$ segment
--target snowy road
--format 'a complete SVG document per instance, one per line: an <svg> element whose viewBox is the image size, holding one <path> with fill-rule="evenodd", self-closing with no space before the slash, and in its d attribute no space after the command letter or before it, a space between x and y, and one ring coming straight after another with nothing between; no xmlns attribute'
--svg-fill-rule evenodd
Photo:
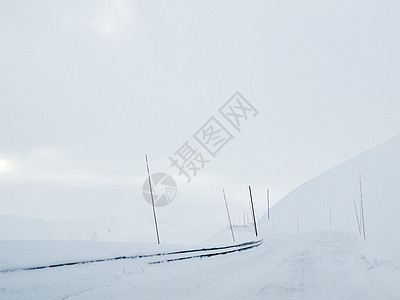
<svg viewBox="0 0 400 300"><path fill-rule="evenodd" d="M264 244L248 251L239 252L228 255L150 265L142 261L112 261L99 264L79 265L62 268L37 270L33 272L16 272L0 274L0 299L7 299L140 299L296 299L396 299L399 291L386 289L377 276L383 273L375 273L367 268L357 251L359 243L354 236L339 232L287 236L277 235L264 237ZM391 271L391 276L400 276L398 272Z"/></svg>
<svg viewBox="0 0 400 300"><path fill-rule="evenodd" d="M44 269L63 268L78 265L83 265L123 260L145 260L149 264L157 264L192 259L210 257L221 255L224 255L247 250L260 246L263 242L263 240L259 240L255 241L252 241L224 246L219 247L203 248L160 253L144 254L129 256L121 256L89 260L73 261L54 264L47 264L35 266L4 269L0 269L0 273L5 273L25 271L36 271Z"/></svg>

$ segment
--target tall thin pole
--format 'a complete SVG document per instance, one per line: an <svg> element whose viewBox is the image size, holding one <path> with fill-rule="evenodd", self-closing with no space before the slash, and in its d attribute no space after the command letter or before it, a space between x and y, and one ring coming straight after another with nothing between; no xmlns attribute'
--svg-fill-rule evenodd
<svg viewBox="0 0 400 300"><path fill-rule="evenodd" d="M361 216L362 226L364 241L366 237L365 230L364 213L363 197L362 190L361 173L359 173L360 192L361 206Z"/></svg>
<svg viewBox="0 0 400 300"><path fill-rule="evenodd" d="M361 230L360 223L358 215L357 208L354 197L353 199L353 202L356 216L358 228L360 236L362 235Z"/></svg>
<svg viewBox="0 0 400 300"><path fill-rule="evenodd" d="M226 198L224 189L223 188L223 193L226 209L228 218L231 231L233 242L235 242L235 239L232 225L230 216L228 207Z"/></svg>
<svg viewBox="0 0 400 300"><path fill-rule="evenodd" d="M250 198L251 206L253 217L253 219L255 231L256 238L258 235L256 220L255 212L254 207L252 196L251 188L249 185L249 190Z"/></svg>
<svg viewBox="0 0 400 300"><path fill-rule="evenodd" d="M270 219L270 204L269 193L269 189L267 189L267 201L268 215L268 219Z"/></svg>
<svg viewBox="0 0 400 300"><path fill-rule="evenodd" d="M363 237L365 241L366 238L365 228L364 213L364 209L363 200L361 200L361 212L362 218L361 216L362 221Z"/></svg>
<svg viewBox="0 0 400 300"><path fill-rule="evenodd" d="M156 215L156 213L154 201L152 188L149 167L147 154L146 153L145 157L147 169L149 185L151 197L153 213L157 238L158 245L159 244L160 244L159 232L158 227Z"/></svg>

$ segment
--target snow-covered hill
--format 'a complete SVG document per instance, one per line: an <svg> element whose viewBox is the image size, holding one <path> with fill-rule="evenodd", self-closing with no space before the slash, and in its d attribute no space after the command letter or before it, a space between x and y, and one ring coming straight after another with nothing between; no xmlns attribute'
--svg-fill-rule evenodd
<svg viewBox="0 0 400 300"><path fill-rule="evenodd" d="M388 141L342 164L303 184L285 197L274 206L269 221L265 216L261 219L262 227L267 233L272 232L305 232L327 230L342 230L357 233L358 228L353 198L356 202L358 213L360 215L360 197L359 176L361 172L365 219L366 241L363 245L362 252L372 258L400 261L400 194L399 190L400 182L400 136L396 136Z"/></svg>

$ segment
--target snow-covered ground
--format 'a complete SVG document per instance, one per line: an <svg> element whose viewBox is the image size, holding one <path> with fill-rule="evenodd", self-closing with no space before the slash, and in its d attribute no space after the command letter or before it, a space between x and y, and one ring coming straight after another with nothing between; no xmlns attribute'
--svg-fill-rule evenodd
<svg viewBox="0 0 400 300"><path fill-rule="evenodd" d="M366 240L361 250L364 255L371 261L375 260L389 261L400 266L400 222L399 218L400 206L400 195L398 189L400 185L400 135L322 174L300 186L285 197L274 206L272 217L268 221L265 215L261 220L262 226L267 232L280 232L284 233L307 232L326 230L342 230L350 232L358 232L358 228L353 200L354 198L358 211L360 215L360 197L359 176L361 172L365 220Z"/></svg>
<svg viewBox="0 0 400 300"><path fill-rule="evenodd" d="M147 260L133 260L115 261L31 271L23 271L0 273L0 290L2 299L183 299L250 299L254 298L281 299L396 299L400 293L400 269L394 270L390 265L370 266L359 254L359 249L362 242L357 235L340 231L328 231L324 232L294 235L276 234L269 235L261 246L247 251L221 256L153 265L149 264ZM95 242L103 250L92 253L92 257L98 257L107 254L111 256L122 253L138 254L143 252L145 248L133 244L117 245L110 243L109 247L99 242ZM42 259L35 257L36 263L54 261L54 246L62 249L64 245L49 246L48 242L42 242L43 255ZM70 242L68 248L73 252L83 248L81 242ZM146 251L157 251L153 245ZM35 246L37 252L40 243ZM70 254L68 259L75 259ZM58 255L64 257L65 252Z"/></svg>
<svg viewBox="0 0 400 300"><path fill-rule="evenodd" d="M222 299L400 299L400 229L398 215L400 203L397 189L400 181L400 158L400 136L389 141L311 180L295 190L273 207L270 220L264 214L259 223L260 234L265 242L258 247L225 255L155 264L149 264L152 260L147 258L120 260L27 271L0 272L0 299ZM220 245L232 243L229 229L224 229L205 241L193 246L164 245L91 241L5 240L0 242L0 270L4 270L120 256L130 256ZM366 240L359 234L353 202L353 197L360 213L359 174L362 173L363 196L365 207ZM251 228L236 228L236 238L238 242L257 240Z"/></svg>

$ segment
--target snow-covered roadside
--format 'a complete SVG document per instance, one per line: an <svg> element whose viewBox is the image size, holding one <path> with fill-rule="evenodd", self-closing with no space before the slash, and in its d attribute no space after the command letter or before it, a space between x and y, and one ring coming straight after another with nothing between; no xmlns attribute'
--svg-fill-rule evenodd
<svg viewBox="0 0 400 300"><path fill-rule="evenodd" d="M181 246L164 244L159 245L152 243L105 242L95 241L77 241L37 240L29 240L25 241L0 241L0 271L5 270L32 267L55 264L92 260L109 258L121 256L131 256L164 252L183 249Z"/></svg>
<svg viewBox="0 0 400 300"><path fill-rule="evenodd" d="M395 281L400 279L400 272L371 271L363 260L359 252L361 242L357 236L341 231L327 231L325 232L294 235L272 234L264 237L264 244L252 250L223 256L153 265L149 265L144 261L116 261L33 271L25 271L0 274L0 291L2 299L42 299L46 298L57 299L166 299L176 298L207 299L233 299L256 298L287 299L369 299L396 298L400 292ZM42 245L44 253L48 245L45 241Z"/></svg>

